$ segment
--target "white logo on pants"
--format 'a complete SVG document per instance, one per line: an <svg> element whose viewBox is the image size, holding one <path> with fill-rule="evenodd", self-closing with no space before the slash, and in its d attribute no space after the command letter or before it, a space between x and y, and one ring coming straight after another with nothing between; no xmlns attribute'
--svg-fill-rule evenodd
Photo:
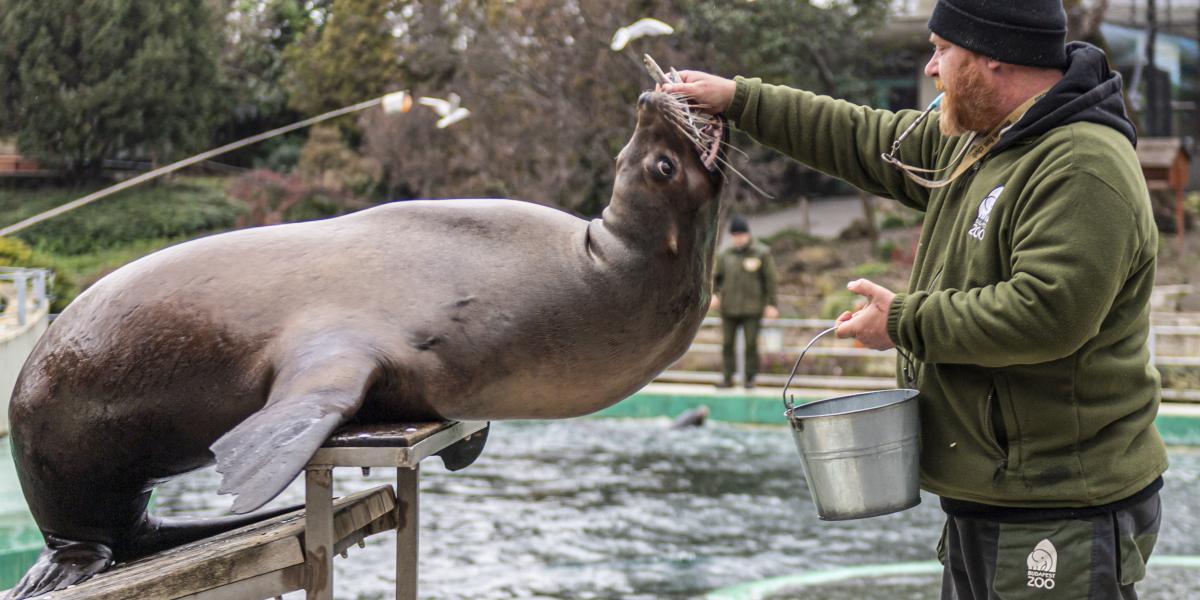
<svg viewBox="0 0 1200 600"><path fill-rule="evenodd" d="M1032 552L1027 556L1028 578L1027 587L1046 589L1053 589L1055 585L1055 579L1057 564L1057 551L1049 539L1044 539L1037 544Z"/></svg>

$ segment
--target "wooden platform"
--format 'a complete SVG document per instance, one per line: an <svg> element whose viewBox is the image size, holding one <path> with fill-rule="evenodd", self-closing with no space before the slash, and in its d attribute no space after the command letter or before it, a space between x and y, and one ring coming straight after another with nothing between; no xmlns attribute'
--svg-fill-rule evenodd
<svg viewBox="0 0 1200 600"><path fill-rule="evenodd" d="M271 598L302 589L309 600L334 600L333 558L374 533L396 531L396 599L415 600L417 596L419 464L429 456L438 455L449 470L465 468L478 457L486 441L489 423L449 421L377 425L351 424L335 432L313 456L305 469L305 509L117 566L77 586L37 597L41 600L88 599L113 600L219 600ZM396 487L385 485L334 500L332 471L338 467L389 467L397 469Z"/></svg>
<svg viewBox="0 0 1200 600"><path fill-rule="evenodd" d="M266 598L305 588L304 511L297 511L264 522L228 532L211 538L158 553L111 569L82 584L37 597L42 600L88 599L93 600L164 599L215 600L219 599ZM395 494L389 484L334 500L335 553L340 553L368 536L396 528Z"/></svg>

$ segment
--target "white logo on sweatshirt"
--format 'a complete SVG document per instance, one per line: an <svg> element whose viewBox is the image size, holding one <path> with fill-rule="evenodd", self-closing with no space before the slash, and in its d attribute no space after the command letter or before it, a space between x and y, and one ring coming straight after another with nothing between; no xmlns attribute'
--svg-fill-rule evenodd
<svg viewBox="0 0 1200 600"><path fill-rule="evenodd" d="M1027 556L1028 578L1027 586L1037 588L1049 590L1055 588L1055 579L1057 567L1057 551L1049 539L1044 539L1037 544L1032 552Z"/></svg>
<svg viewBox="0 0 1200 600"><path fill-rule="evenodd" d="M996 202L1005 188L1002 184L991 191L980 203L976 220L967 234L978 240L982 240L990 217L990 214Z"/></svg>

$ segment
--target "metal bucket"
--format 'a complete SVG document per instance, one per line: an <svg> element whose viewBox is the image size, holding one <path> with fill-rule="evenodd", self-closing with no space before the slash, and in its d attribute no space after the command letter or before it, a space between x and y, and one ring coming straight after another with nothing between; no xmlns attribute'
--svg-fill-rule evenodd
<svg viewBox="0 0 1200 600"><path fill-rule="evenodd" d="M790 424L809 488L821 520L845 520L872 517L908 509L920 503L919 486L919 421L917 391L910 389L893 389L831 398L802 405L794 405L787 396L790 377L784 392L785 413ZM803 355L815 341L834 329L829 329L816 336L802 352L792 371L793 377Z"/></svg>

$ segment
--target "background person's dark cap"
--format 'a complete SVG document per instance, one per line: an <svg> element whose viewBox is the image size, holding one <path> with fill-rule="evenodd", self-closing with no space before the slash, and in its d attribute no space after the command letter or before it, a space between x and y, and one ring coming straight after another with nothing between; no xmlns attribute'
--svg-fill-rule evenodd
<svg viewBox="0 0 1200 600"><path fill-rule="evenodd" d="M736 215L731 218L729 228L729 233L749 233L749 226L747 221L740 215Z"/></svg>
<svg viewBox="0 0 1200 600"><path fill-rule="evenodd" d="M1042 67L1064 67L1067 63L1065 48L1067 25L1066 15L1061 0L938 0L928 23L929 29L937 35L957 45L993 59L1012 64Z"/></svg>

